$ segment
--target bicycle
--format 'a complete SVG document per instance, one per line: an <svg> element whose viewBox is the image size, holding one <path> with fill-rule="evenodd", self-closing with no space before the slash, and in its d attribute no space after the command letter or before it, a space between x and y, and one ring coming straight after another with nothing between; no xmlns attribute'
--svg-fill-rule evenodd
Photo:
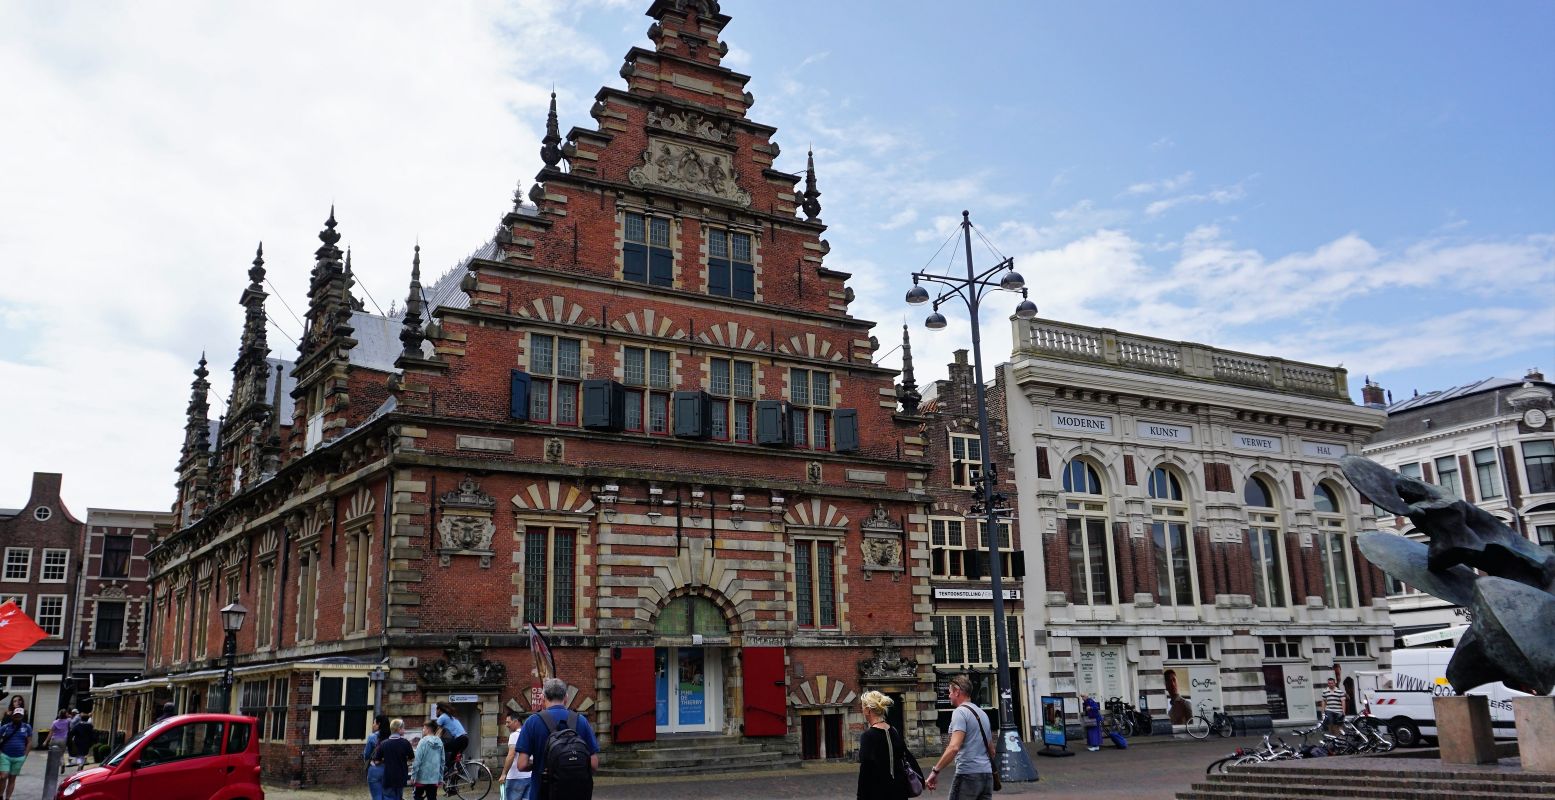
<svg viewBox="0 0 1555 800"><path fill-rule="evenodd" d="M1102 720L1102 728L1105 733L1118 733L1126 738L1134 735L1134 726L1132 716L1128 711L1127 705L1119 697L1113 697L1105 703L1106 712Z"/></svg>
<svg viewBox="0 0 1555 800"><path fill-rule="evenodd" d="M1215 710L1211 716L1206 716L1207 702L1200 702L1198 712L1187 724L1187 734L1196 739L1205 739L1212 732L1217 734L1223 738L1231 736L1233 732L1233 724L1231 718L1222 710Z"/></svg>
<svg viewBox="0 0 1555 800"><path fill-rule="evenodd" d="M477 760L466 760L462 754L456 756L452 767L445 776L441 789L446 796L458 798L462 800L484 800L491 790L494 782L493 775L489 767Z"/></svg>

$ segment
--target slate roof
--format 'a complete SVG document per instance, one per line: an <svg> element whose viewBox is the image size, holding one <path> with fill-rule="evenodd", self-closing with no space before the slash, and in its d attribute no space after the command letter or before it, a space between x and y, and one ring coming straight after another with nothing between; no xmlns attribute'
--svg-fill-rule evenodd
<svg viewBox="0 0 1555 800"><path fill-rule="evenodd" d="M1456 399L1483 392L1519 386L1525 381L1491 377L1472 383L1414 396L1387 406L1385 410L1389 415Z"/></svg>

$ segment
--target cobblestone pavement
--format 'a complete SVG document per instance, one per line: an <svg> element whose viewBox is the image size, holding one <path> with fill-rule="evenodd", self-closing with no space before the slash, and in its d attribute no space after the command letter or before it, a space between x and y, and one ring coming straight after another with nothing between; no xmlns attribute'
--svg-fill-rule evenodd
<svg viewBox="0 0 1555 800"><path fill-rule="evenodd" d="M995 797L1037 797L1070 800L1101 798L1128 798L1140 800L1168 800L1204 775L1204 765L1240 746L1256 745L1257 739L1215 739L1200 741L1145 737L1125 752L1109 747L1093 754L1080 745L1074 758L1034 758L1041 779L1038 783L1010 784ZM752 800L845 799L855 797L857 768L856 764L818 764L797 770L697 777L675 777L599 780L593 797L597 800L678 800L682 798ZM366 785L356 789L296 790L266 786L266 800L367 800ZM46 753L36 752L27 760L12 800L52 800L41 796ZM946 797L950 778L944 775L939 790L923 795L930 800ZM926 770L936 755L919 756ZM495 790L487 800L498 800Z"/></svg>

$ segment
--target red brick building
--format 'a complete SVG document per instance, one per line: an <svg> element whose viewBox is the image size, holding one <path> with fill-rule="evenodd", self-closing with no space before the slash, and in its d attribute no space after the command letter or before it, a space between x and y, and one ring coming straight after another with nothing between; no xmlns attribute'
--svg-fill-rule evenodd
<svg viewBox="0 0 1555 800"><path fill-rule="evenodd" d="M562 132L552 104L537 181L476 258L423 287L417 251L405 311L388 318L362 311L333 213L320 235L303 338L294 363L270 359L264 328L263 256L256 259L241 300L247 312L230 406L212 436L203 359L190 396L174 529L150 552L154 601L147 678L118 685L119 704L138 724L166 694L183 710L209 705L221 677L219 608L235 599L251 610L238 638L235 705L262 718L269 777L305 784L350 780L373 709L418 720L435 700L453 701L481 755L500 751L502 707L526 705L531 669L528 622L545 632L574 709L587 713L608 746L607 768L699 767L648 754L661 735L694 733L739 749L753 766L846 755L861 728L856 695L875 688L898 696L897 714L911 737L933 734L925 466L915 460L921 418L898 414L892 371L875 366L871 323L849 315L848 275L829 268L813 160L803 175L779 170L775 129L749 119L748 77L721 67L727 18L711 0L657 0L648 11L653 48L631 49L621 73L627 86L598 92L591 125Z"/></svg>
<svg viewBox="0 0 1555 800"><path fill-rule="evenodd" d="M88 508L79 573L76 584L73 624L76 645L70 662L70 675L84 706L91 707L90 694L100 687L140 677L145 668L147 591L150 566L146 557L152 546L155 528L171 526L173 515L167 512Z"/></svg>
<svg viewBox="0 0 1555 800"><path fill-rule="evenodd" d="M18 695L25 699L31 724L48 724L61 706L72 702L72 691L65 681L73 636L75 607L73 597L83 538L83 525L66 507L60 493L63 477L57 473L34 473L31 490L24 507L0 510L0 540L4 561L0 568L0 602L12 600L47 633L46 638L0 665L0 687L6 699Z"/></svg>

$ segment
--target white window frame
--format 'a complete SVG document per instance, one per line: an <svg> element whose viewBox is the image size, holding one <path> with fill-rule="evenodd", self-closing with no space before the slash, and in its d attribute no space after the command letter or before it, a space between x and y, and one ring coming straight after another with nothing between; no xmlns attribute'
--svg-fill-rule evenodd
<svg viewBox="0 0 1555 800"><path fill-rule="evenodd" d="M1332 497L1334 510L1330 512L1321 510L1314 512L1318 533L1316 544L1319 548L1319 561L1324 574L1324 601L1328 608L1355 608L1358 600L1357 583L1351 556L1350 539L1343 503L1337 490L1331 484L1319 483L1314 488L1314 503L1324 490ZM1340 598L1337 591L1341 576L1343 580L1344 597Z"/></svg>
<svg viewBox="0 0 1555 800"><path fill-rule="evenodd" d="M1263 658L1267 661L1299 661L1304 659L1303 650L1303 644L1300 637L1284 635L1262 637Z"/></svg>
<svg viewBox="0 0 1555 800"><path fill-rule="evenodd" d="M1435 458L1432 463L1435 474L1435 481L1438 486L1456 498L1463 498L1463 477L1460 462L1455 454ZM1451 475L1450 482L1445 476ZM1445 463L1447 468L1442 468Z"/></svg>
<svg viewBox="0 0 1555 800"><path fill-rule="evenodd" d="M65 548L43 548L39 579L39 583L66 583L69 578L70 550ZM51 566L59 568L60 574L56 579L49 576ZM56 556L62 559L61 563L50 565L50 556Z"/></svg>
<svg viewBox="0 0 1555 800"><path fill-rule="evenodd" d="M1336 660L1369 660L1371 656L1369 642L1366 637L1358 636L1334 636L1333 641L1333 655Z"/></svg>
<svg viewBox="0 0 1555 800"><path fill-rule="evenodd" d="M68 596L63 594L38 594L37 612L34 620L45 632L48 639L63 639L66 629L66 619L68 608ZM59 600L59 610L56 624L58 628L57 632L49 632L48 617L53 615L46 615L44 610L46 603L51 600Z"/></svg>
<svg viewBox="0 0 1555 800"><path fill-rule="evenodd" d="M980 476L986 462L981 449L981 439L980 434L948 433L947 450L950 456L951 478L951 488L971 490L975 488L975 481ZM959 444L961 456L957 456ZM971 457L975 450L977 458Z"/></svg>
<svg viewBox="0 0 1555 800"><path fill-rule="evenodd" d="M31 582L32 548L28 547L6 547L5 552L5 562L3 571L0 575L0 581L24 583ZM20 577L12 577L13 555L25 553L25 559L16 561L16 566L21 567L22 573Z"/></svg>
<svg viewBox="0 0 1555 800"><path fill-rule="evenodd" d="M1504 492L1500 475L1500 464L1495 447L1477 449L1471 452L1470 460L1475 472L1475 483L1481 500L1497 499L1502 497ZM1490 458L1489 462L1480 462L1480 454L1488 454Z"/></svg>
<svg viewBox="0 0 1555 800"><path fill-rule="evenodd" d="M962 580L966 578L966 553L969 549L966 534L967 523L962 517L935 516L930 518L931 541L931 570L933 578ZM932 555L934 549L944 549L943 570L935 570ZM942 529L937 535L934 530L937 522Z"/></svg>
<svg viewBox="0 0 1555 800"><path fill-rule="evenodd" d="M28 594L0 594L0 605L7 601L15 602L19 610L26 614L27 608Z"/></svg>
<svg viewBox="0 0 1555 800"><path fill-rule="evenodd" d="M1202 663L1210 661L1210 647L1208 637L1167 637L1165 661L1176 663Z"/></svg>
<svg viewBox="0 0 1555 800"><path fill-rule="evenodd" d="M1157 582L1156 591L1158 604L1190 607L1198 603L1199 592L1190 512L1183 480L1172 470L1159 466L1151 470L1147 492L1151 497L1151 546L1159 553L1164 553L1164 559L1157 558ZM1171 526L1180 526L1187 580L1188 598L1180 602L1176 596L1178 574L1174 550L1171 545ZM1165 478L1166 497L1157 497L1157 472ZM1171 590L1168 596L1163 596L1160 590L1163 579ZM1177 497L1170 497L1172 487L1176 489Z"/></svg>
<svg viewBox="0 0 1555 800"><path fill-rule="evenodd" d="M295 635L296 643L311 643L317 639L317 607L319 588L320 564L320 548L315 545L300 549L297 591L298 597Z"/></svg>
<svg viewBox="0 0 1555 800"><path fill-rule="evenodd" d="M935 639L940 643L934 650L943 650L945 661L936 660L936 666L949 670L960 671L968 667L994 668L997 650L992 613L973 613L961 614L949 613L932 615L931 619ZM1018 613L1006 614L1006 635L1011 665L1018 669L1022 658L1022 615ZM952 659L950 645L953 626L959 639L961 659ZM985 649L981 635L983 622L987 625L988 641ZM974 655L988 655L986 659L970 657ZM934 656L937 660L941 653L935 652Z"/></svg>
<svg viewBox="0 0 1555 800"><path fill-rule="evenodd" d="M366 709L366 732L372 732L373 712L380 683L372 680L367 671L330 671L316 672L313 677L312 697L310 697L308 739L309 744L329 744L354 743L362 740L356 738L322 739L318 737L320 693L322 689L324 678L338 678L342 680L342 703L347 695L348 682L353 679L366 681L367 688ZM341 735L345 733L345 711L341 711Z"/></svg>

